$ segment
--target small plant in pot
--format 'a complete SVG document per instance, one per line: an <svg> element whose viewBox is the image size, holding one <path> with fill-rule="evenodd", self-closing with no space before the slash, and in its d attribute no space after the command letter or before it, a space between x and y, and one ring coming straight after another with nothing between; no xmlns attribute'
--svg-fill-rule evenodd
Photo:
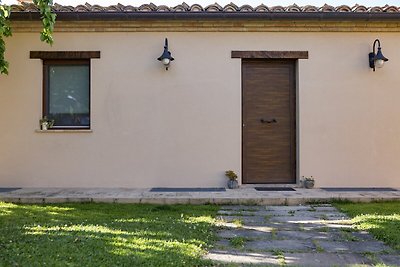
<svg viewBox="0 0 400 267"><path fill-rule="evenodd" d="M315 180L314 180L313 176L308 177L302 176L303 187L304 187L308 189L309 189L313 188L315 184Z"/></svg>
<svg viewBox="0 0 400 267"><path fill-rule="evenodd" d="M49 128L53 127L55 121L53 120L48 119L47 116L45 116L39 120L40 124L40 129L44 131L49 129Z"/></svg>
<svg viewBox="0 0 400 267"><path fill-rule="evenodd" d="M237 178L238 178L237 174L233 171L231 170L229 170L225 172L225 176L228 178L228 182L227 184L229 189L237 189L239 187Z"/></svg>

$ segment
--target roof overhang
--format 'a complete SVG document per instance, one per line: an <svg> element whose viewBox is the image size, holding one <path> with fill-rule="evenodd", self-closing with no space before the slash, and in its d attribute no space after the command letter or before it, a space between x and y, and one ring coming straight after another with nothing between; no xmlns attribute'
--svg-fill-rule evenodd
<svg viewBox="0 0 400 267"><path fill-rule="evenodd" d="M58 21L82 21L105 20L117 20L121 21L142 19L163 20L191 20L206 19L213 20L218 19L243 20L278 20L276 21L288 20L311 21L309 20L324 21L400 21L400 13L365 13L343 12L56 12ZM36 20L40 19L40 12L12 12L11 20Z"/></svg>
<svg viewBox="0 0 400 267"><path fill-rule="evenodd" d="M255 7L247 5L239 7L233 4L229 4L223 7L216 4L205 7L195 4L191 6L184 3L175 7L159 6L148 4L137 7L121 5L122 4L106 7L87 4L74 7L55 4L52 9L57 15L55 31L83 32L120 31L206 31L248 32L261 31L267 32L288 31L306 32L311 31L372 32L400 32L400 8L392 6L378 7L367 7L357 5L353 7L345 6L333 7L326 4L322 7L308 6L300 7L296 5L285 7L278 6L270 7L262 5ZM20 5L11 6L12 11L11 16L14 32L29 32L41 30L39 9L34 5L24 3Z"/></svg>

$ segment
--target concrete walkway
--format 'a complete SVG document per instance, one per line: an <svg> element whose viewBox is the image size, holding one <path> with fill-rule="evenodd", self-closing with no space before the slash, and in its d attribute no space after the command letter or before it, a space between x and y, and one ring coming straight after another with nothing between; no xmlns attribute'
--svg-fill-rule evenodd
<svg viewBox="0 0 400 267"><path fill-rule="evenodd" d="M385 200L400 200L400 188L395 191L367 191L329 192L322 189L313 189L295 188L295 191L257 191L253 188L249 187L241 187L243 188L232 190L228 189L224 192L152 192L148 189L108 188L24 188L8 192L0 192L0 201L20 203L49 203L72 202L96 202L119 203L144 203L167 204L205 204L209 203L218 204L270 205L295 205L304 204L312 202L326 202L339 199L361 202L365 202Z"/></svg>
<svg viewBox="0 0 400 267"><path fill-rule="evenodd" d="M321 205L289 206L223 206L219 212L221 223L221 228L218 233L219 240L214 247L205 258L224 263L228 263L239 266L258 264L264 265L297 266L374 266L380 264L385 264L389 266L400 266L400 251L396 251L383 243L374 239L371 235L366 232L353 230L350 219L330 205L325 204Z"/></svg>

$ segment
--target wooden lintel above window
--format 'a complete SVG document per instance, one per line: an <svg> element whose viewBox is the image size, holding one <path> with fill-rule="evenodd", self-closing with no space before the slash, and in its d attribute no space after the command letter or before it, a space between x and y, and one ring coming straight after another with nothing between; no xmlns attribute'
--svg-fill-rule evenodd
<svg viewBox="0 0 400 267"><path fill-rule="evenodd" d="M231 57L234 58L257 59L308 59L308 51L232 51L231 53Z"/></svg>
<svg viewBox="0 0 400 267"><path fill-rule="evenodd" d="M83 59L100 58L100 51L30 51L30 58L33 59Z"/></svg>

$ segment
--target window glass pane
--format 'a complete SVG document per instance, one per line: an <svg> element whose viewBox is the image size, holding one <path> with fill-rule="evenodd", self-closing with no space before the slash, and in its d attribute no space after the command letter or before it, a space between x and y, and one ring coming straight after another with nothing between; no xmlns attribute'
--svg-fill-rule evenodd
<svg viewBox="0 0 400 267"><path fill-rule="evenodd" d="M89 113L90 113L89 74L89 65L50 65L48 69L49 73L49 86L48 97L49 101L48 106L48 116L55 120L55 126L89 126L90 122Z"/></svg>

